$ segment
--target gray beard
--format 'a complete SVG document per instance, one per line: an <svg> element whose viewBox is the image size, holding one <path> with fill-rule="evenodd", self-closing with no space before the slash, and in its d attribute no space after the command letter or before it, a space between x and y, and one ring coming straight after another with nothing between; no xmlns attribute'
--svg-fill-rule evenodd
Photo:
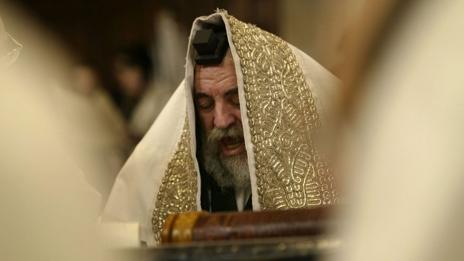
<svg viewBox="0 0 464 261"><path fill-rule="evenodd" d="M214 129L209 133L207 139L203 131L201 134L202 149L201 153L204 160L204 168L207 173L214 178L220 188L233 187L237 191L243 190L248 192L250 189L250 179L246 153L239 155L224 157L219 151L219 140L226 136L238 136L243 135L243 131L241 127L234 126L227 129Z"/></svg>

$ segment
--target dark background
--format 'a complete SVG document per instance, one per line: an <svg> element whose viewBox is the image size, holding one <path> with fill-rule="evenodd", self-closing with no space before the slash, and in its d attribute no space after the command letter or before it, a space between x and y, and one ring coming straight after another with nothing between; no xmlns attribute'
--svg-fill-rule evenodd
<svg viewBox="0 0 464 261"><path fill-rule="evenodd" d="M55 34L75 57L77 61L93 65L101 75L103 86L114 95L115 91L114 82L111 75L111 66L113 54L118 48L131 44L142 44L151 48L155 40L155 25L157 13L162 9L167 9L173 13L180 24L185 29L186 35L195 17L212 13L217 8L227 9L231 14L242 20L253 23L273 33L278 33L278 0L203 0L199 1L187 0L67 0L58 1L54 0L15 0L14 4L22 8L41 24Z"/></svg>

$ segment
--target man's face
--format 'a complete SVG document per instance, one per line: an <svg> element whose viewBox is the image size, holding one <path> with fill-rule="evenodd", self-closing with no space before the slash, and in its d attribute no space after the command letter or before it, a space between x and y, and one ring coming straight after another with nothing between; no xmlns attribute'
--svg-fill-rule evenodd
<svg viewBox="0 0 464 261"><path fill-rule="evenodd" d="M197 65L195 68L194 93L194 97L196 110L206 136L210 136L211 132L218 130L233 130L234 135L223 135L217 140L218 152L222 158L225 158L245 154L245 149L243 137L239 98L238 93L237 82L234 64L230 51L228 51L221 64L208 66ZM237 136L237 128L241 133Z"/></svg>

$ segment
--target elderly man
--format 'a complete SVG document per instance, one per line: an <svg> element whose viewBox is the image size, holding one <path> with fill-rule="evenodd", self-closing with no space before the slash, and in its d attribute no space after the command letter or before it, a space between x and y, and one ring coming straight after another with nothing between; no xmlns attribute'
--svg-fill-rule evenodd
<svg viewBox="0 0 464 261"><path fill-rule="evenodd" d="M159 242L159 233L168 214L181 212L201 210L210 211L225 211L300 208L332 204L337 198L329 169L314 142L314 134L320 127L336 88L337 80L314 60L276 36L238 20L222 10L210 16L197 18L194 22L189 43L185 78L147 134L137 147L119 175L103 215L104 220L140 223L140 239L150 245Z"/></svg>

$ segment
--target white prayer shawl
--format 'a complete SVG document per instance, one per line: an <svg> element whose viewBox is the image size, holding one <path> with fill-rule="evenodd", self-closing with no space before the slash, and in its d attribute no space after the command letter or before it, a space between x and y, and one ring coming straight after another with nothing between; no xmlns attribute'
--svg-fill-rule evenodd
<svg viewBox="0 0 464 261"><path fill-rule="evenodd" d="M316 129L334 97L338 82L335 77L310 57L277 37L254 26L239 21L225 12L221 11L206 17L200 17L194 21L189 40L189 44L195 33L205 23L225 23L230 49L235 63L242 121L252 188L252 200L253 210L268 209L281 209L316 206L334 203L336 197L332 184L332 179L327 167L314 152L309 138L311 130ZM195 115L192 96L194 67L193 52L189 45L187 56L185 77L159 116L122 169L116 181L103 215L103 220L110 221L139 223L141 240L151 246L159 242L159 234L165 218L170 213L201 210L200 201L201 192L199 170L196 158ZM292 160L293 166L286 166L284 158Z"/></svg>

